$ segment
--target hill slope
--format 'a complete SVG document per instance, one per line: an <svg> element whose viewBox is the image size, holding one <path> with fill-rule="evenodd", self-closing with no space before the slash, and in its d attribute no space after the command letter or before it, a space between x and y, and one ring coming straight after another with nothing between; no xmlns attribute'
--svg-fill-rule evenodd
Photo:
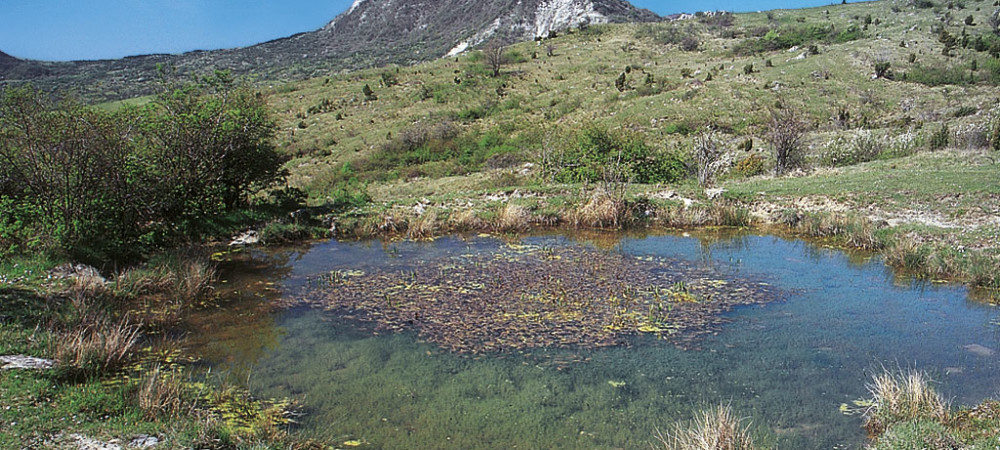
<svg viewBox="0 0 1000 450"><path fill-rule="evenodd" d="M48 62L21 60L4 55L0 59L0 79L15 83L29 81L45 89L71 89L92 100L106 100L132 97L148 93L157 77L157 66L164 63L181 74L197 73L213 69L226 69L238 74L252 74L261 79L292 79L323 75L341 70L397 64L406 65L438 58L496 37L511 41L526 40L579 24L636 21L656 21L661 19L651 11L638 9L623 0L357 0L351 8L320 29L243 48L191 52L180 55L147 55L100 61Z"/></svg>

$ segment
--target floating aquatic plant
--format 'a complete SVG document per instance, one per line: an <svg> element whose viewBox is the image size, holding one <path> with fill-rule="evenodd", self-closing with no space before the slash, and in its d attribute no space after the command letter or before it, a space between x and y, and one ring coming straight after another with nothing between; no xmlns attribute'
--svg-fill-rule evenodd
<svg viewBox="0 0 1000 450"><path fill-rule="evenodd" d="M424 339L459 353L505 352L540 347L571 347L588 348L619 345L638 333L658 334L683 346L723 321L721 313L737 305L764 303L777 298L776 292L762 283L745 280L725 280L712 270L686 261L658 258L634 258L617 253L581 247L543 247L521 244L509 244L494 252L447 257L421 262L417 267L368 273L357 271L334 271L317 278L307 292L288 303L313 305L377 324L378 331L416 330Z"/></svg>

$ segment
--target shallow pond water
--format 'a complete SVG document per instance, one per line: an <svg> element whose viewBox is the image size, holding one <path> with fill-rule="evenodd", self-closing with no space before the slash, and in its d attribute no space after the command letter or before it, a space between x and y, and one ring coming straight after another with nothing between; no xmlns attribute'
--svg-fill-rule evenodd
<svg viewBox="0 0 1000 450"><path fill-rule="evenodd" d="M221 267L225 282L219 289L227 299L218 309L202 313L193 322L191 344L214 370L248 382L259 397L295 397L306 407L299 433L337 443L356 440L371 448L647 448L655 433L709 405L726 403L761 427L761 436L778 448L858 448L865 442L860 416L841 413L840 406L867 396L865 384L873 371L911 367L931 373L939 390L958 404L972 404L1000 393L1000 360L994 350L1000 349L1000 310L968 300L965 288L899 281L875 258L828 249L804 241L749 233L634 236L615 234L528 236L518 242L546 247L585 246L632 256L676 258L703 265L735 278L761 280L790 293L783 301L739 308L725 314L728 323L684 349L652 336L638 336L622 346L591 350L530 349L514 352L459 355L421 340L415 332L380 333L375 326L332 312L300 307L283 309L272 306L278 298L306 295L316 277L334 270L365 271L400 270L460 254L495 251L505 243L492 237L445 238L432 242L321 242L302 248L250 253Z"/></svg>

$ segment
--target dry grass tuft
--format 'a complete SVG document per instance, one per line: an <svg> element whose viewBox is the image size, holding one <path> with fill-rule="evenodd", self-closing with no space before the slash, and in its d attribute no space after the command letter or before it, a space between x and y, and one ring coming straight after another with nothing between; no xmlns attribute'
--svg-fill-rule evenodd
<svg viewBox="0 0 1000 450"><path fill-rule="evenodd" d="M130 323L127 317L117 321L98 314L89 314L82 317L78 325L66 331L58 332L52 344L54 346L53 353L63 369L73 374L84 375L109 372L116 372L127 366L132 361L133 351L138 342L141 327Z"/></svg>
<svg viewBox="0 0 1000 450"><path fill-rule="evenodd" d="M174 296L186 305L195 302L200 298L211 290L211 286L216 277L216 271L214 265L205 259L197 258L184 258L175 271Z"/></svg>
<svg viewBox="0 0 1000 450"><path fill-rule="evenodd" d="M913 370L895 372L885 371L874 376L872 382L868 384L868 388L873 397L873 403L865 413L865 427L871 435L879 435L895 423L911 421L916 419L931 420L943 423L947 420L949 411L948 405L931 386L928 376L922 372Z"/></svg>
<svg viewBox="0 0 1000 450"><path fill-rule="evenodd" d="M461 232L466 231L476 231L485 229L486 225L484 221L479 218L475 210L470 208L468 209L462 209L450 215L447 223L452 230Z"/></svg>
<svg viewBox="0 0 1000 450"><path fill-rule="evenodd" d="M407 237L411 239L425 239L432 238L436 233L438 229L438 215L436 210L432 209L428 209L427 211L410 221L407 228Z"/></svg>
<svg viewBox="0 0 1000 450"><path fill-rule="evenodd" d="M184 412L189 412L194 407L187 407L184 399L185 387L178 377L177 373L164 370L158 365L151 370L143 373L142 377L138 380L138 387L135 393L135 401L144 414L145 419L154 420L161 417L178 417Z"/></svg>
<svg viewBox="0 0 1000 450"><path fill-rule="evenodd" d="M748 419L736 417L730 405L720 405L706 411L701 411L690 423L673 425L671 432L665 435L657 429L655 436L660 448L675 450L751 450L757 448L750 432L751 423Z"/></svg>
<svg viewBox="0 0 1000 450"><path fill-rule="evenodd" d="M531 213L526 207L509 203L498 209L494 226L495 231L502 232L520 232L529 229L531 218Z"/></svg>
<svg viewBox="0 0 1000 450"><path fill-rule="evenodd" d="M586 204L574 211L570 211L565 219L566 222L575 227L612 228L619 228L624 225L627 214L627 206L625 201L619 196L614 195L603 189L597 189Z"/></svg>

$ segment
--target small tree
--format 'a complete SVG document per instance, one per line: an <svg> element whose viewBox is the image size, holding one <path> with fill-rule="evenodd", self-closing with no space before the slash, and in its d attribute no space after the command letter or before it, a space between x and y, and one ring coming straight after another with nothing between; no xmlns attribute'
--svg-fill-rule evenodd
<svg viewBox="0 0 1000 450"><path fill-rule="evenodd" d="M627 88L626 79L626 73L622 72L615 80L615 85L616 89L620 92L624 92Z"/></svg>
<svg viewBox="0 0 1000 450"><path fill-rule="evenodd" d="M365 84L362 90L363 95L364 95L366 100L369 101L374 101L378 99L377 95L373 91L368 84Z"/></svg>
<svg viewBox="0 0 1000 450"><path fill-rule="evenodd" d="M777 175L783 174L788 170L800 164L802 160L802 141L807 130L807 125L800 117L800 112L787 108L771 109L770 113L771 117L768 130L765 137L771 145L775 156L775 171Z"/></svg>
<svg viewBox="0 0 1000 450"><path fill-rule="evenodd" d="M699 185L703 186L710 186L713 182L716 174L722 166L721 162L724 151L722 146L719 143L714 133L710 129L694 137L694 145L692 158L696 165L696 169Z"/></svg>
<svg viewBox="0 0 1000 450"><path fill-rule="evenodd" d="M487 67L491 72L493 77L499 76L504 60L505 46L499 39L495 39L487 44L485 48L483 49L484 57Z"/></svg>
<svg viewBox="0 0 1000 450"><path fill-rule="evenodd" d="M891 54L887 51L879 51L874 58L874 69L876 78L894 79L891 69Z"/></svg>

